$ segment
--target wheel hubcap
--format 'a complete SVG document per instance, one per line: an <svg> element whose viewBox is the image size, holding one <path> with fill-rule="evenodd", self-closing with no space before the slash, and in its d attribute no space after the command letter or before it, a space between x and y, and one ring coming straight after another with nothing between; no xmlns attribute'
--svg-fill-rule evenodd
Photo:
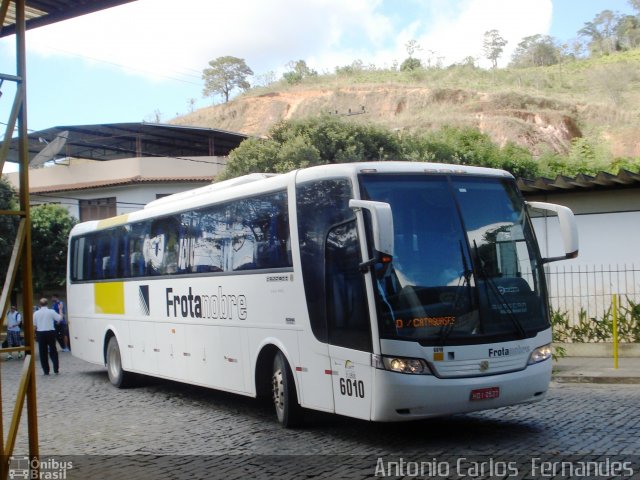
<svg viewBox="0 0 640 480"><path fill-rule="evenodd" d="M273 399L276 410L279 417L284 410L284 397L285 395L282 376L283 378L282 370L278 370L273 374L272 381L272 387Z"/></svg>
<svg viewBox="0 0 640 480"><path fill-rule="evenodd" d="M120 370L120 359L118 353L113 347L110 352L109 359L109 372L112 378L117 378Z"/></svg>

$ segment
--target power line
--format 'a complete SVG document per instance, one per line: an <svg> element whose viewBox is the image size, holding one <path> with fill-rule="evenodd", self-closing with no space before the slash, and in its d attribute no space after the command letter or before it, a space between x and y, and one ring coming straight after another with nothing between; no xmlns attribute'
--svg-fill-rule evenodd
<svg viewBox="0 0 640 480"><path fill-rule="evenodd" d="M53 199L68 200L78 202L82 200L94 200L96 199L77 198L75 197L61 196L42 194L38 194L36 193L31 195L31 197L48 198ZM137 207L143 207L147 204L143 203L119 201L116 201L115 204L125 206L125 205ZM69 205L78 206L78 203L66 203L60 202L58 203Z"/></svg>
<svg viewBox="0 0 640 480"><path fill-rule="evenodd" d="M66 200L70 202L47 202L50 203L58 203L64 205L78 206L78 203L70 203L73 202L78 202L82 200L95 200L93 199L81 198L66 196L62 196L42 194L35 193L30 196L35 197L46 199L47 198L55 200ZM143 207L147 204L136 202L116 201L115 204L117 205L137 207ZM9 196L18 198L18 193L11 193Z"/></svg>
<svg viewBox="0 0 640 480"><path fill-rule="evenodd" d="M183 79L174 77L148 70L129 66L106 60L77 53L54 47L47 47L48 49L58 51L73 56L110 65L116 66L126 71L135 71L143 73L152 74L155 76L198 86L202 88L202 83L197 83ZM201 79L202 77L191 74L178 72L174 70L174 73L188 77ZM183 67L195 72L196 70L189 67Z"/></svg>

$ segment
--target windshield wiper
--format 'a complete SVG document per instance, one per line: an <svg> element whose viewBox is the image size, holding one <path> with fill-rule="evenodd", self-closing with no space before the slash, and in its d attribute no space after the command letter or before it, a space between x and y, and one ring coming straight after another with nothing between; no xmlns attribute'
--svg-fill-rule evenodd
<svg viewBox="0 0 640 480"><path fill-rule="evenodd" d="M526 332L522 324L514 313L510 305L493 280L487 273L475 239L473 241L475 254L481 275L484 280L500 303L502 308L501 312L499 313L506 312L508 316L521 338L526 338ZM489 303L489 308L491 308L491 300L489 296L489 292L487 290L487 299Z"/></svg>
<svg viewBox="0 0 640 480"><path fill-rule="evenodd" d="M461 258L462 258L463 270L462 274L460 275L463 279L462 284L458 283L455 296L453 302L454 310L454 314L457 313L458 302L461 295L461 290L459 289L466 287L466 293L468 297L469 305L473 305L473 299L471 291L471 281L472 271L467 263L467 259L464 253L464 248L461 239L459 242ZM441 327L440 334L440 340L442 347L454 329L455 324L453 323ZM480 315L479 322L481 332L483 329L482 317Z"/></svg>

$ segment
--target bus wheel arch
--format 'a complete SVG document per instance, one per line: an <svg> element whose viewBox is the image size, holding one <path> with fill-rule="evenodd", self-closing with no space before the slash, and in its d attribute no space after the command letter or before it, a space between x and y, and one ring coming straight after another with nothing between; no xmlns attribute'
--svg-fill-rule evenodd
<svg viewBox="0 0 640 480"><path fill-rule="evenodd" d="M254 380L256 389L256 396L262 400L272 402L272 395L271 378L273 371L273 365L274 359L280 350L275 344L268 344L263 346L259 353L256 361L255 376Z"/></svg>
<svg viewBox="0 0 640 480"><path fill-rule="evenodd" d="M116 388L125 388L131 386L134 382L134 374L123 369L122 366L121 353L119 344L115 335L110 329L105 336L104 347L104 356L109 380Z"/></svg>

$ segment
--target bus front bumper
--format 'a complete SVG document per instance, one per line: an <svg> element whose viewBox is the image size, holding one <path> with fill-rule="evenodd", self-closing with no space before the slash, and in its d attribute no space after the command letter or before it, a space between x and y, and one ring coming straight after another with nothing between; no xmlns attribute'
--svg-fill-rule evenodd
<svg viewBox="0 0 640 480"><path fill-rule="evenodd" d="M552 360L550 359L537 364L530 365L524 370L496 375L467 378L443 379L430 375L415 375L398 373L379 369L375 370L375 389L379 392L373 403L371 420L376 421L402 421L456 414L538 401L545 397L551 377Z"/></svg>

